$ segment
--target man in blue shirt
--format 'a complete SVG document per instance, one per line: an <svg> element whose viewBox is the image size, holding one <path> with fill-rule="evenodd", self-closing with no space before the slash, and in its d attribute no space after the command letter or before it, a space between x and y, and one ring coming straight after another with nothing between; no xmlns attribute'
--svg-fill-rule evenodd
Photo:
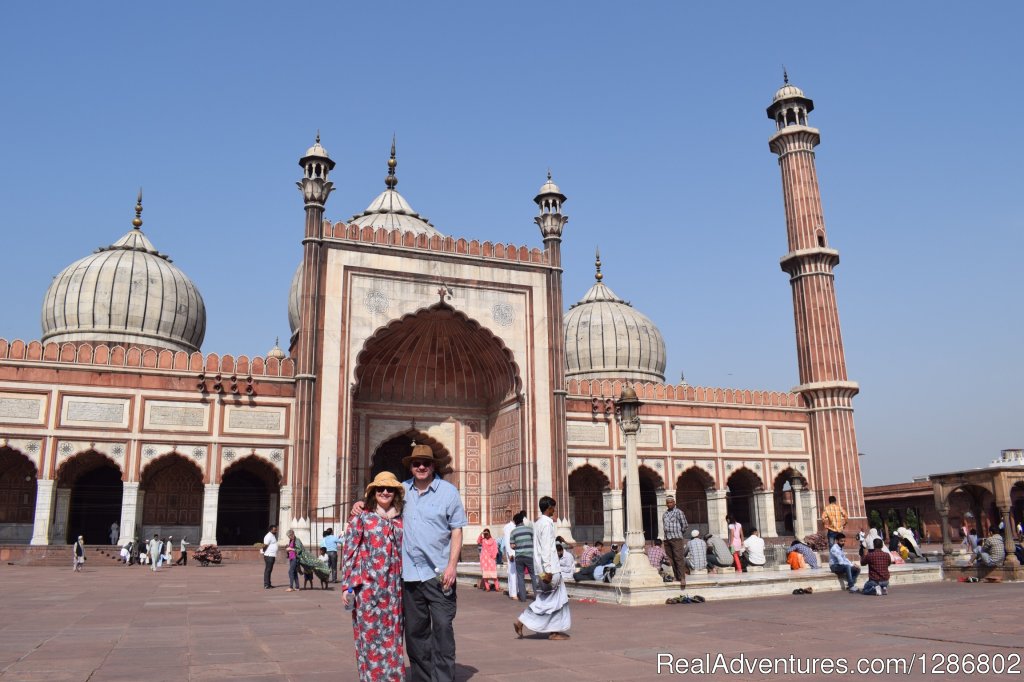
<svg viewBox="0 0 1024 682"><path fill-rule="evenodd" d="M333 528L328 528L323 533L323 539L320 546L327 550L328 564L330 575L330 582L337 583L338 581L337 575L338 571L338 546L339 540L338 536L334 533Z"/></svg>
<svg viewBox="0 0 1024 682"><path fill-rule="evenodd" d="M411 455L403 459L403 465L410 466L413 477L403 483L406 490L403 518L404 534L402 550L403 596L406 647L410 661L413 682L445 682L455 680L455 641L453 623L456 612L455 578L463 539L463 528L468 522L458 490L454 485L443 480L436 470L440 463L429 445L414 445Z"/></svg>
<svg viewBox="0 0 1024 682"><path fill-rule="evenodd" d="M842 532L838 532L835 538L835 542L830 549L830 570L838 575L845 580L847 588L850 593L855 593L859 592L855 586L855 584L860 572L860 567L854 564L846 557L844 549L846 536Z"/></svg>

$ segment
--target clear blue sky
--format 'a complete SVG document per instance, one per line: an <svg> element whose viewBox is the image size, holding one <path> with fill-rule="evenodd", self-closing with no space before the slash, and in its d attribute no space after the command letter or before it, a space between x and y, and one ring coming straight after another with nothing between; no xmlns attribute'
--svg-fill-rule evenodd
<svg viewBox="0 0 1024 682"><path fill-rule="evenodd" d="M594 246L601 245L607 284L658 323L668 343L668 378L702 385L787 390L797 383L790 287L777 262L786 248L779 173L766 142L774 128L763 112L781 81L781 64L816 103L811 122L823 131L818 163L830 243L842 252L837 284L850 376L861 383L856 415L865 483L878 484L988 462L1003 448L1024 445L1021 278L1023 131L1021 4L865 3L568 3L410 3L174 3L155 9L146 3L20 3L6 6L0 28L3 103L0 107L0 219L4 240L0 336L38 339L40 305L51 278L67 264L128 231L137 187L145 186L145 231L199 286L209 311L205 352L260 354L288 335L285 299L299 257L303 218L297 161L318 128L337 165L327 215L334 220L350 218L382 190L391 132L398 132L400 192L447 235L541 245L531 201L549 166L569 200L564 252L566 302L576 301L592 282Z"/></svg>

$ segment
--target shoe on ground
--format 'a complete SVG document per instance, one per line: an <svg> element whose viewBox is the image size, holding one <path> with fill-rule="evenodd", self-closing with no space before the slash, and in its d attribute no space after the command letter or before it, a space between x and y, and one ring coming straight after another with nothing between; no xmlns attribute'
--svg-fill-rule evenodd
<svg viewBox="0 0 1024 682"><path fill-rule="evenodd" d="M851 593L857 593L860 591L854 586L850 586L848 590Z"/></svg>
<svg viewBox="0 0 1024 682"><path fill-rule="evenodd" d="M881 589L881 594L884 596L888 594L888 592L887 588L883 587Z"/></svg>
<svg viewBox="0 0 1024 682"><path fill-rule="evenodd" d="M882 595L882 589L880 585L876 585L875 588L875 593L878 597Z"/></svg>
<svg viewBox="0 0 1024 682"><path fill-rule="evenodd" d="M560 632L549 633L548 638L550 640L567 640L571 638L568 634Z"/></svg>

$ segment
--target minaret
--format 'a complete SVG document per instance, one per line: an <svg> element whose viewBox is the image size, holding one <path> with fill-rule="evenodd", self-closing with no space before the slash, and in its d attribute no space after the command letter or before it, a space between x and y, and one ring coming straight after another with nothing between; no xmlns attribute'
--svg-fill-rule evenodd
<svg viewBox="0 0 1024 682"><path fill-rule="evenodd" d="M767 111L768 117L776 122L777 131L769 140L770 151L778 155L781 169L789 251L781 260L781 268L791 276L800 384L795 390L803 395L810 411L811 444L818 497L818 511L822 510L830 495L834 495L853 521L864 520L865 511L851 399L859 392L858 384L848 380L834 284L834 268L839 262L839 252L828 245L815 164L815 147L820 143L820 132L808 125L808 115L813 109L813 102L797 87L789 83L788 74L784 72L784 84L776 93Z"/></svg>
<svg viewBox="0 0 1024 682"><path fill-rule="evenodd" d="M562 271L560 259L560 249L562 234L568 219L562 212L562 205L567 199L553 180L549 169L545 182L534 199L539 208L539 214L534 220L540 229L551 267L547 276L547 295L548 338L550 377L552 388L550 422L552 449L552 495L557 503L559 531L570 542L567 457L565 356L562 287Z"/></svg>
<svg viewBox="0 0 1024 682"><path fill-rule="evenodd" d="M321 311L323 307L323 293L320 288L321 272L322 229L325 203L334 186L327 177L336 164L321 145L319 131L315 142L298 162L303 170L303 177L297 184L304 198L305 226L303 242L302 293L300 304L300 318L296 343L297 439L292 477L292 515L295 521L292 526L298 532L304 533L308 541L309 523L313 505L311 486L316 459L317 441L315 408L318 403L316 380L322 331Z"/></svg>

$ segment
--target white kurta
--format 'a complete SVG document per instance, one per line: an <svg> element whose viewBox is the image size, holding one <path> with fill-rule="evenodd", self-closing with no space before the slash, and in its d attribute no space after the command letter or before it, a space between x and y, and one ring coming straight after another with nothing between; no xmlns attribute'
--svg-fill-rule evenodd
<svg viewBox="0 0 1024 682"><path fill-rule="evenodd" d="M538 577L546 573L552 576L549 590L543 581L539 581L536 598L519 617L524 626L533 632L542 633L564 632L571 627L571 620L568 597L560 567L555 544L556 529L553 521L548 516L542 516L534 523L534 566Z"/></svg>
<svg viewBox="0 0 1024 682"><path fill-rule="evenodd" d="M515 523L510 521L504 526L503 533L503 539L506 550L506 558L507 578L509 597L512 599L517 599L517 577L514 559L514 551L509 546L510 538L512 530L516 527Z"/></svg>

